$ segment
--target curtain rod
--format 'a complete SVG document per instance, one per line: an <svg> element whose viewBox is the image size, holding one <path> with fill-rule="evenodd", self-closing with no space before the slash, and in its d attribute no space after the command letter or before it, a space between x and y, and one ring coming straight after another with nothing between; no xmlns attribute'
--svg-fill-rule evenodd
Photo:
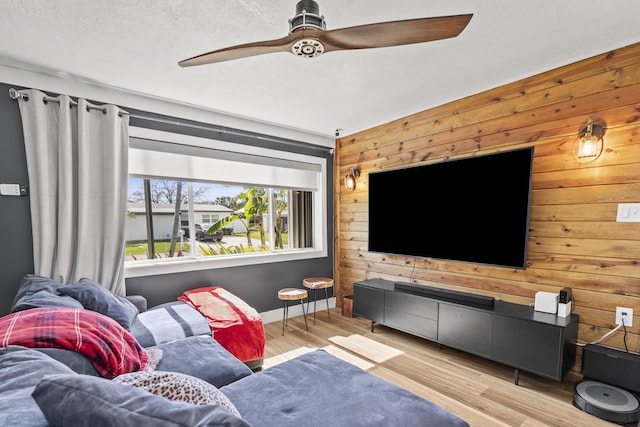
<svg viewBox="0 0 640 427"><path fill-rule="evenodd" d="M282 144L286 144L298 147L308 148L325 152L326 151L333 155L333 149L331 148L309 144L302 145L300 142L293 141L257 134L251 134L244 132L218 127L211 125L204 125L182 122L178 120L169 120L157 117L134 114L130 114L130 118L145 120L182 127L217 132L223 134L244 137L250 137L259 140L272 142Z"/></svg>
<svg viewBox="0 0 640 427"><path fill-rule="evenodd" d="M13 88L9 88L9 94L11 99L23 99L26 101L30 100L28 95ZM106 114L107 110L105 107L89 104L86 106L87 110L94 110L101 111ZM45 96L42 101L45 103L51 102L59 104L60 100L53 97ZM128 112L120 109L118 112L118 116L129 115ZM70 107L77 107L78 103L72 99L70 102Z"/></svg>
<svg viewBox="0 0 640 427"><path fill-rule="evenodd" d="M201 125L182 122L178 120L169 120L157 117L132 114L124 110L120 110L119 115L128 115L132 118L173 125L181 127L217 132L224 134L237 136L254 138L260 140L299 147L303 146L300 142L293 141L256 134L249 134L245 132L231 130L226 128L222 128L211 125ZM9 88L9 96L13 99L23 98L28 101L28 95L13 88ZM334 149L312 144L304 144L304 148L308 148L324 152L327 151L332 155ZM45 96L43 102L52 102L59 103L59 100L56 98ZM107 112L104 107L88 105L87 108ZM77 102L71 100L71 106L77 106Z"/></svg>

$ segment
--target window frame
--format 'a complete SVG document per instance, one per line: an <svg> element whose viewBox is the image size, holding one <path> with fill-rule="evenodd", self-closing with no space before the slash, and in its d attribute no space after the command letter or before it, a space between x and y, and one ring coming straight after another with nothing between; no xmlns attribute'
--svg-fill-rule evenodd
<svg viewBox="0 0 640 427"><path fill-rule="evenodd" d="M216 148L241 154L256 155L316 165L319 169L316 189L313 193L313 227L314 245L310 248L302 248L271 252L259 252L248 254L201 257L196 258L186 257L131 261L124 261L125 278L233 267L319 258L328 256L327 179L327 162L325 158L242 144L134 126L129 126L129 137L182 145L193 147L211 148L214 143ZM238 182L240 186L246 183Z"/></svg>

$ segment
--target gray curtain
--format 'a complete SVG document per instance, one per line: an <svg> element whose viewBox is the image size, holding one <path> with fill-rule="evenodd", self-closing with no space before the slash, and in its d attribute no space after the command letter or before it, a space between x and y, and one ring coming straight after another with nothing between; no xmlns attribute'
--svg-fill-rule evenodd
<svg viewBox="0 0 640 427"><path fill-rule="evenodd" d="M313 247L313 193L306 191L292 191L290 196L292 217L289 227L290 234L289 239L294 248L306 248Z"/></svg>
<svg viewBox="0 0 640 427"><path fill-rule="evenodd" d="M73 283L84 277L97 281L117 295L125 295L124 274L124 235L127 193L128 159L128 128L129 116L114 105L95 106L83 99L75 101L65 95L51 97L37 90L24 90L18 99L22 119L28 170L32 225L35 274L55 279L64 283Z"/></svg>

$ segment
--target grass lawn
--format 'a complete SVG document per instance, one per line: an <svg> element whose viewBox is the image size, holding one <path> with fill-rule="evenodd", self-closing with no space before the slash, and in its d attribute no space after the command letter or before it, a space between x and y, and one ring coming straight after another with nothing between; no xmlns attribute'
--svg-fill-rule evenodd
<svg viewBox="0 0 640 427"><path fill-rule="evenodd" d="M125 255L143 255L148 253L148 245L146 241L141 242L137 241L135 242L127 242L125 249ZM168 253L170 248L170 241L156 241L154 247L156 253ZM182 250L185 252L190 252L190 245L186 242ZM176 242L175 249L176 251L180 250L180 244Z"/></svg>
<svg viewBox="0 0 640 427"><path fill-rule="evenodd" d="M146 241L136 241L132 242L127 242L125 248L125 255L144 255L148 254L148 245ZM169 252L170 246L170 241L155 241L155 254L165 254ZM260 232L251 231L251 236L253 244L259 246L260 238ZM283 245L288 245L288 233L283 233L282 235ZM188 253L191 249L189 243L185 243L182 251ZM234 236L246 238L246 233L235 233ZM176 251L180 250L180 245L178 241L175 247Z"/></svg>
<svg viewBox="0 0 640 427"><path fill-rule="evenodd" d="M252 242L260 242L260 233L257 231L251 231L251 236ZM288 233L282 233L281 236L283 245L287 245L288 243ZM234 236L243 237L247 238L246 237L246 232L244 233L234 233Z"/></svg>

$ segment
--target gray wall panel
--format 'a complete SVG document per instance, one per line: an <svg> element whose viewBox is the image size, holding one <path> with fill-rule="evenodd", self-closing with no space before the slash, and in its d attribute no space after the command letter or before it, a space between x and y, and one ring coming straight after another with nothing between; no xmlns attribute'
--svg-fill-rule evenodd
<svg viewBox="0 0 640 427"><path fill-rule="evenodd" d="M311 260L257 265L165 275L133 278L127 279L127 291L131 294L141 294L147 297L149 306L176 299L184 290L207 286L220 286L241 297L260 312L281 308L283 302L277 299L278 289L286 287L297 287L302 288L302 280L307 277L333 277L332 266L328 259L313 259Z"/></svg>
<svg viewBox="0 0 640 427"><path fill-rule="evenodd" d="M7 314L21 279L25 274L33 272L33 254L29 197L0 196L0 315ZM0 84L0 183L27 184L28 178L21 121L18 103L10 98L8 91L11 86Z"/></svg>

